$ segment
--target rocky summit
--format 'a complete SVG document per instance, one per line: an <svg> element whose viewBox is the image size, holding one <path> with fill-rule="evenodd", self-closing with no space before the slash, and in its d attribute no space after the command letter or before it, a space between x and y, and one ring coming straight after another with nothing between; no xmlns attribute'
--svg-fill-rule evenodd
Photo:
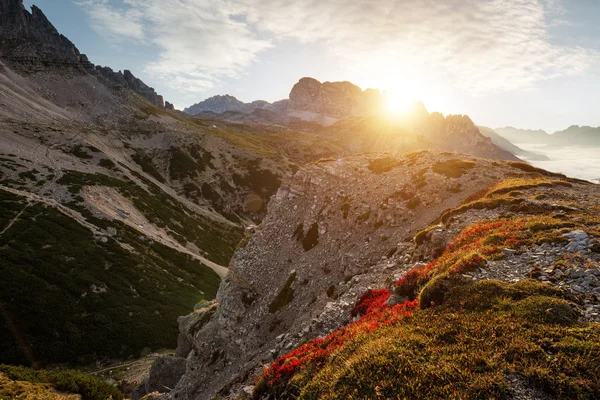
<svg viewBox="0 0 600 400"><path fill-rule="evenodd" d="M12 66L21 71L37 71L47 67L64 68L69 68L77 70L89 70L94 67L83 53L82 55L72 42L58 32L38 7L32 6L31 13L25 9L21 0L1 0L0 5L0 57Z"/></svg>
<svg viewBox="0 0 600 400"><path fill-rule="evenodd" d="M341 118L361 114L367 114L380 110L383 103L383 100L378 90L371 89L364 91L350 82L328 82L322 83L312 78L305 77L299 80L292 89L289 96L289 110L312 112L336 118Z"/></svg>

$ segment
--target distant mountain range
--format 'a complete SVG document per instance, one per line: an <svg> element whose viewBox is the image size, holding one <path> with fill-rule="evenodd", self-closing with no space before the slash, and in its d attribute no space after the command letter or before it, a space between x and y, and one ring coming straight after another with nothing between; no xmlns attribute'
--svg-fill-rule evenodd
<svg viewBox="0 0 600 400"><path fill-rule="evenodd" d="M496 131L488 127L482 126L478 126L480 133L484 136L489 137L494 144L499 147L505 150L510 152L518 157L526 159L532 161L546 161L550 159L545 155L527 151L513 144L512 142L498 134Z"/></svg>
<svg viewBox="0 0 600 400"><path fill-rule="evenodd" d="M219 114L219 119L234 120L240 120L240 114L224 114L231 111L245 113L250 113L254 110L267 110L288 116L288 118L278 118L282 120L295 119L307 121L313 121L326 126L331 125L337 121L348 117L367 114L380 110L385 96L377 89L368 89L364 90L350 82L320 82L314 78L304 77L299 80L290 91L289 98L272 103L262 100L245 103L230 95L216 95L183 110L186 114L195 115L208 112ZM269 122L273 121L273 115L269 115Z"/></svg>
<svg viewBox="0 0 600 400"><path fill-rule="evenodd" d="M543 130L525 130L512 127L496 128L495 132L506 139L513 143L542 144L550 146L575 146L600 147L600 127L580 126L574 125L562 131L558 131L552 134L550 134Z"/></svg>

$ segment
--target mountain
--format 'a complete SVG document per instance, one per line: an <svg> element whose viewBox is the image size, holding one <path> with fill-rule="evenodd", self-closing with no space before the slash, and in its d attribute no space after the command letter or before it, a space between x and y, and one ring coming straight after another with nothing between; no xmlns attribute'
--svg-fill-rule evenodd
<svg viewBox="0 0 600 400"><path fill-rule="evenodd" d="M551 144L555 145L568 146L576 145L577 146L596 147L600 147L600 127L579 126L575 125L561 131L555 132L552 136Z"/></svg>
<svg viewBox="0 0 600 400"><path fill-rule="evenodd" d="M69 69L81 72L90 70L94 67L83 53L82 55L72 42L57 31L38 7L32 6L31 14L24 7L21 0L0 0L0 55L4 61L15 69L24 72L32 72L49 68Z"/></svg>
<svg viewBox="0 0 600 400"><path fill-rule="evenodd" d="M169 378L168 389L151 376L137 394L142 395L148 388L167 393L163 398L173 399L304 398L420 398L482 398L491 394L498 398L518 398L528 392L531 398L561 398L560 392L574 398L594 398L600 394L597 371L598 354L588 350L600 337L598 330L600 303L596 296L600 275L599 217L595 210L600 186L543 171L521 162L476 159L459 154L428 151L402 155L366 154L308 164L285 180L270 204L267 217L237 248L230 264L231 273L220 287L218 301L207 303L179 321L180 335L176 356L163 357L159 367ZM169 366L183 361L188 364L185 373L169 374ZM583 260L571 263L574 253ZM444 370L442 375L425 372ZM551 347L551 357L542 349ZM576 395L585 387L585 396ZM587 279L593 284L581 286Z"/></svg>
<svg viewBox="0 0 600 400"><path fill-rule="evenodd" d="M549 134L541 130L524 130L510 127L502 128L498 128L494 131L514 143L524 143L543 144L556 147L573 146L596 147L600 147L600 127L594 127L574 125L566 129Z"/></svg>
<svg viewBox="0 0 600 400"><path fill-rule="evenodd" d="M501 136L492 129L487 127L481 126L477 126L482 135L490 138L493 143L504 150L508 151L516 156L532 161L546 161L550 159L545 155L527 151L520 148L511 143L510 141Z"/></svg>
<svg viewBox="0 0 600 400"><path fill-rule="evenodd" d="M336 118L345 118L351 116L368 114L380 111L383 99L379 91L372 89L363 90L350 82L326 82L322 83L312 78L306 77L299 80L293 87L289 96L288 112L310 112Z"/></svg>
<svg viewBox="0 0 600 400"><path fill-rule="evenodd" d="M28 75L51 70L58 73L74 73L81 76L92 75L100 75L116 84L127 87L145 98L156 106L165 107L163 98L128 71L115 73L108 67L96 67L90 62L85 54L81 54L72 42L58 32L38 7L32 6L31 13L25 9L21 0L0 0L0 59L14 71L24 75Z"/></svg>
<svg viewBox="0 0 600 400"><path fill-rule="evenodd" d="M494 129L494 131L511 142L512 143L524 143L543 144L547 143L550 139L550 135L546 132L542 130L528 130L520 129L512 127L506 127L502 128L498 128Z"/></svg>
<svg viewBox="0 0 600 400"><path fill-rule="evenodd" d="M237 372L262 358L266 348L280 354L280 341L291 350L291 336L297 335L291 313L299 314L297 324L310 319L296 309L276 315L304 291L301 304L320 315L327 309L337 315L331 320L323 313L322 327L311 332L324 334L346 322L348 315L332 301L344 298L346 310L372 275L359 285L352 280L399 244L443 212L502 177L537 176L541 173L483 137L469 117L428 112L421 103L405 116L390 119L374 113L361 114L378 98L375 92L358 90L348 82L318 84L303 79L290 100L274 103L252 102L250 111L224 111L197 117L175 111L151 88L128 71L116 72L107 67L96 67L35 8L28 12L19 0L0 0L0 277L0 362L38 367L64 365L77 367L135 359L153 350L180 347L172 364L162 358L155 368L183 372L190 346L198 351L198 363L210 351L210 360L197 370L201 376L219 368L209 392L230 378L250 382ZM214 311L220 318L209 325L218 343L212 352L192 337ZM327 126L288 115L291 110L329 121ZM186 381L185 396L204 390ZM517 204L503 198L506 213L518 211ZM302 100L306 93L318 99L316 106ZM223 95L216 103L239 104ZM220 342L238 349L230 353ZM177 321L195 309L202 311ZM49 382L46 374L35 382ZM382 274L376 280L389 280Z"/></svg>
<svg viewBox="0 0 600 400"><path fill-rule="evenodd" d="M195 104L183 110L184 112L191 115L196 115L205 112L210 112L220 114L230 111L245 112L251 112L257 109L263 109L273 111L284 111L286 101L278 102L272 104L262 100L254 101L250 103L245 103L230 95L217 95Z"/></svg>

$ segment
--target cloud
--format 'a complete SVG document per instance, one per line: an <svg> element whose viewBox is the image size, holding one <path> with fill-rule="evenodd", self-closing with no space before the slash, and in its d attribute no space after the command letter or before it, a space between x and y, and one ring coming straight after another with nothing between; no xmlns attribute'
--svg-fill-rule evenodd
<svg viewBox="0 0 600 400"><path fill-rule="evenodd" d="M533 165L554 172L562 173L568 176L592 181L600 184L600 158L598 148L570 147L566 147L558 149L549 148L542 145L528 144L518 144L522 148L534 152L543 154L549 157L550 161L543 161L529 160Z"/></svg>
<svg viewBox="0 0 600 400"><path fill-rule="evenodd" d="M160 48L160 57L146 67L147 71L162 79L175 82L179 89L187 91L202 91L226 77L238 77L267 49L284 39L291 39L306 43L319 43L345 63L356 76L406 74L420 74L422 79L434 76L464 90L477 93L534 88L542 81L581 74L598 58L598 54L590 49L553 44L550 32L555 25L564 24L562 3L557 0L397 0L306 0L302 1L272 0L86 0L86 11L104 34L152 42Z"/></svg>
<svg viewBox="0 0 600 400"><path fill-rule="evenodd" d="M120 41L124 39L131 39L141 41L144 37L144 29L142 21L142 16L138 10L134 9L120 10L111 6L107 0L80 0L75 3L86 10L91 19L91 25L95 31L113 41Z"/></svg>

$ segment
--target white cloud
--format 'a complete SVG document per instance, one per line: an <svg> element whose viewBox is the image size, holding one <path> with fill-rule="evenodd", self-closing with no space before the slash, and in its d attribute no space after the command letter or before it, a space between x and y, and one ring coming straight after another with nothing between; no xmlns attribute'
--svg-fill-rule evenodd
<svg viewBox="0 0 600 400"><path fill-rule="evenodd" d="M138 10L130 8L126 10L120 10L113 7L109 4L108 0L81 0L75 2L88 13L91 19L93 28L100 34L112 40L119 41L123 39L143 40L144 36L144 29L142 21L142 16Z"/></svg>
<svg viewBox="0 0 600 400"><path fill-rule="evenodd" d="M563 12L559 0L355 0L351 2L343 0L229 0L85 0L86 8L92 19L106 34L139 40L143 38L160 47L159 59L147 66L147 71L185 91L203 91L223 77L238 77L266 49L287 38L309 43L319 43L346 63L356 75L391 75L401 71L442 77L458 88L472 92L482 92L534 88L539 82L557 77L578 75L585 71L598 56L594 51L578 47L569 47L553 44L550 37L552 27L562 22ZM125 5L126 12L119 11Z"/></svg>

